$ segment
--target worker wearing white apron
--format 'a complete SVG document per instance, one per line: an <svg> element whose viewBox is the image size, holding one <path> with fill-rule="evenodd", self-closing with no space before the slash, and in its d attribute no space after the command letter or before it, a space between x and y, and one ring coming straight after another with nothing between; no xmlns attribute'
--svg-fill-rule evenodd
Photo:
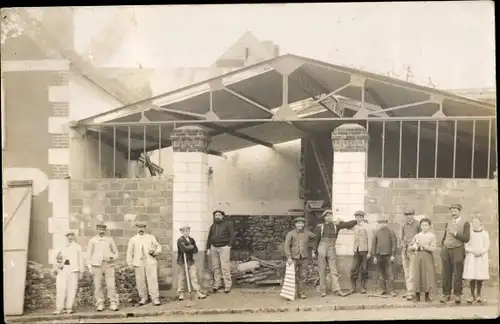
<svg viewBox="0 0 500 324"><path fill-rule="evenodd" d="M105 279L107 291L107 296L110 301L110 309L114 311L118 311L119 302L119 298L116 291L115 274L115 262L118 258L118 249L112 237L106 235L107 226L103 224L99 224L95 226L99 234L90 239L87 250L88 257L87 258L88 266L93 275L94 291L94 295L96 302L97 311L104 311L104 294L102 290L102 279Z"/></svg>
<svg viewBox="0 0 500 324"><path fill-rule="evenodd" d="M55 266L53 271L56 276L56 310L53 314L57 315L62 314L64 311L69 314L73 313L73 307L78 289L78 282L82 277L85 269L83 251L80 245L75 242L75 236L73 232L69 231L66 234L67 242L65 246L57 253Z"/></svg>
<svg viewBox="0 0 500 324"><path fill-rule="evenodd" d="M154 305L159 307L160 303L159 297L158 270L156 256L162 252L162 248L154 236L149 234L145 233L146 224L140 223L136 225L138 233L129 240L127 252L127 265L134 267L137 288L140 298L139 305L145 305L148 297L148 293Z"/></svg>

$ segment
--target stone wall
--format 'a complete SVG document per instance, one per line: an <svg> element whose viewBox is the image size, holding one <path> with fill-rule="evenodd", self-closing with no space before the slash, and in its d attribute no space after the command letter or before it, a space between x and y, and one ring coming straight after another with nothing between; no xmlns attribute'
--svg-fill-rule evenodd
<svg viewBox="0 0 500 324"><path fill-rule="evenodd" d="M172 179L150 179L108 179L86 180L71 180L70 187L71 187L70 228L78 231L77 241L86 249L86 245L91 237L95 235L95 225L102 222L107 225L110 235L114 238L120 253L120 262L125 261L128 240L137 233L134 227L136 221L145 222L148 226L147 231L155 236L164 249L159 258L159 277L160 289L169 289L172 283L172 263L171 256L172 228Z"/></svg>
<svg viewBox="0 0 500 324"><path fill-rule="evenodd" d="M404 218L402 211L405 206L411 206L415 208L417 217L427 216L433 222L432 229L438 238L438 247L444 232L445 222L449 219L448 206L452 203L461 203L463 207L462 214L469 219L474 215L478 215L481 219L490 236L490 273L491 279L488 284L498 283L498 221L497 184L496 180L480 179L476 180L470 179L382 179L368 178L366 182L365 209L367 213L374 215L383 213L389 216L390 226L398 233ZM438 250L435 255L437 273L441 274L441 264Z"/></svg>
<svg viewBox="0 0 500 324"><path fill-rule="evenodd" d="M235 240L231 255L231 259L235 261L242 261L246 259L250 256L254 256L262 259L271 260L278 260L284 258L283 245L286 235L290 230L294 228L293 221L294 216L249 216L233 215L228 218L233 224L235 231Z"/></svg>

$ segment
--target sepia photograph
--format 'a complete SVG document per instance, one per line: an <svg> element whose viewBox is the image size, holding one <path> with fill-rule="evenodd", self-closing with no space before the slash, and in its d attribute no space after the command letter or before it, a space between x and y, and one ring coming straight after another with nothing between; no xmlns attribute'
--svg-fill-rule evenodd
<svg viewBox="0 0 500 324"><path fill-rule="evenodd" d="M286 322L469 319L493 319L500 316L499 264L498 159L496 99L495 10L493 1L402 2L370 2L61 6L1 8L1 89L4 322L11 323Z"/></svg>

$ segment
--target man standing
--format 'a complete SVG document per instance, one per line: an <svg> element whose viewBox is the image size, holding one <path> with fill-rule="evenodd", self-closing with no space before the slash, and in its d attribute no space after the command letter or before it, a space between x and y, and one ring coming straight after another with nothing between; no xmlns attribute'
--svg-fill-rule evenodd
<svg viewBox="0 0 500 324"><path fill-rule="evenodd" d="M373 237L372 250L371 254L373 255L373 263L376 264L380 275L381 290L380 294L383 295L390 293L392 297L396 296L394 289L394 280L392 268L397 249L397 237L393 230L388 227L388 218L384 215L379 215L378 221L379 227Z"/></svg>
<svg viewBox="0 0 500 324"><path fill-rule="evenodd" d="M229 293L231 289L232 283L230 268L231 268L230 257L231 247L234 241L234 230L230 221L225 218L225 213L219 210L213 211L214 222L210 227L207 240L206 251L207 255L211 255L211 260L214 276L214 282L213 291L215 292L222 289L222 280L224 284L224 292Z"/></svg>
<svg viewBox="0 0 500 324"><path fill-rule="evenodd" d="M154 236L145 233L146 224L142 223L136 224L137 232L129 241L127 251L127 264L135 269L135 276L137 288L140 298L139 305L146 305L149 290L149 295L154 305L159 306L160 304L159 295L158 272L156 256L161 253L162 248Z"/></svg>
<svg viewBox="0 0 500 324"><path fill-rule="evenodd" d="M445 230L442 240L441 258L442 260L442 282L443 296L440 303L447 303L450 299L453 281L453 287L455 298L455 303L461 303L462 287L462 277L464 268L465 252L465 248L464 244L470 240L470 223L461 217L462 204L451 204L449 209L452 219L446 223Z"/></svg>
<svg viewBox="0 0 500 324"><path fill-rule="evenodd" d="M106 282L107 296L110 301L110 309L114 311L118 311L119 299L116 291L115 278L115 262L118 258L118 251L115 243L112 237L106 235L107 226L103 224L98 224L96 227L98 234L89 240L87 251L87 259L89 270L93 274L94 292L94 296L96 300L97 311L104 311L104 297L102 289L102 280L104 276Z"/></svg>
<svg viewBox="0 0 500 324"><path fill-rule="evenodd" d="M78 280L82 278L85 269L83 251L80 245L75 242L75 236L73 232L69 231L66 233L67 243L57 254L55 267L53 272L56 274L56 311L52 314L59 315L64 311L68 314L73 313L73 307L78 289Z"/></svg>
<svg viewBox="0 0 500 324"><path fill-rule="evenodd" d="M372 241L372 231L369 227L365 218L365 213L362 211L356 211L354 214L357 224L353 227L354 233L354 250L353 261L351 271L351 290L349 294L356 293L356 285L358 276L361 276L361 293L366 295L366 283L368 276L367 264L372 254L370 254Z"/></svg>
<svg viewBox="0 0 500 324"><path fill-rule="evenodd" d="M405 278L406 286L407 293L403 297L410 301L415 298L415 293L413 285L413 262L415 255L416 251L410 251L409 246L413 238L416 234L420 232L420 225L418 221L414 219L415 213L413 208L408 207L404 209L404 214L406 218L406 221L401 228L402 255L402 261Z"/></svg>
<svg viewBox="0 0 500 324"><path fill-rule="evenodd" d="M356 220L345 222L339 220L333 221L333 214L332 210L325 210L322 216L323 220L323 224L319 224L316 229L315 233L314 256L318 256L321 298L327 296L326 267L328 265L332 279L332 291L337 295L343 297L347 295L346 293L342 292L340 288L337 268L336 241L338 234L341 229L351 229L357 224Z"/></svg>
<svg viewBox="0 0 500 324"><path fill-rule="evenodd" d="M195 239L189 236L190 232L190 227L186 225L179 228L182 235L177 241L178 253L177 257L178 271L178 300L184 300L184 281L189 280L192 290L196 293L198 298L203 299L207 297L200 290L200 286L198 282L197 271L193 255L199 252ZM185 261L188 263L186 268ZM187 267L187 273L185 272Z"/></svg>
<svg viewBox="0 0 500 324"><path fill-rule="evenodd" d="M300 298L304 299L306 298L305 289L305 281L307 276L308 264L308 242L315 237L315 234L305 229L305 217L297 217L295 220L295 229L290 231L285 238L284 247L284 251L287 258L287 264L294 264L295 266L296 279L297 291Z"/></svg>

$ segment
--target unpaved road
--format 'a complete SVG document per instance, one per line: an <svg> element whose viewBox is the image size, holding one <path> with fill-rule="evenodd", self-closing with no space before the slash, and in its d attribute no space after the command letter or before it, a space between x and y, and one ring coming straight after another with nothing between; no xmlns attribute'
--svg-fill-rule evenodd
<svg viewBox="0 0 500 324"><path fill-rule="evenodd" d="M471 306L467 307L425 308L399 308L389 309L361 310L315 311L294 312L280 313L235 314L175 316L177 317L168 316L116 319L80 320L79 323L123 323L174 322L245 322L268 321L274 322L285 321L295 321L300 322L333 320L338 321L369 320L386 320L425 319L485 319L498 317L499 310L497 306ZM73 321L50 321L53 323L75 323L74 319Z"/></svg>

